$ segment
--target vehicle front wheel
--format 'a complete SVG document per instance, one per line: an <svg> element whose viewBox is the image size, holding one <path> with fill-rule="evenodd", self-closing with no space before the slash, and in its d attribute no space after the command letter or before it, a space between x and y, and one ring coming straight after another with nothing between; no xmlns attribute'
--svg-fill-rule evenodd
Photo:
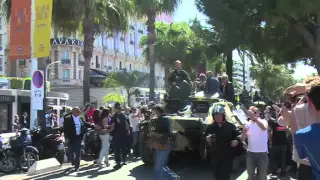
<svg viewBox="0 0 320 180"><path fill-rule="evenodd" d="M33 152L29 151L30 152L26 152L24 156L23 154L20 158L20 167L23 169L21 170L27 171L35 162L39 160L39 155Z"/></svg>

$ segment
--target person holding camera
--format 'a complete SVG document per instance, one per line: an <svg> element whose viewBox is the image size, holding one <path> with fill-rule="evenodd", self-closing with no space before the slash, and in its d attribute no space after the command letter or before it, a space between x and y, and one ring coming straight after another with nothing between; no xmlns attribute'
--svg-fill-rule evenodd
<svg viewBox="0 0 320 180"><path fill-rule="evenodd" d="M299 158L303 159L307 158L311 166L312 172L312 178L315 180L320 180L320 146L319 142L320 130L320 95L319 97L320 91L320 82L317 82L310 84L307 91L308 107L311 113L315 119L315 122L311 125L305 128L298 130L294 135L296 149L298 154Z"/></svg>
<svg viewBox="0 0 320 180"><path fill-rule="evenodd" d="M309 107L310 105L305 101L311 99L304 96L307 91L308 84L302 83L298 83L286 89L284 93L285 99L284 105L281 109L279 108L280 115L281 115L278 119L278 123L284 126L289 126L292 134L296 133L299 130L305 128L310 125L316 122L316 118L313 116ZM299 158L296 149L295 143L295 139L293 139L293 159L298 165L297 180L311 180L313 179L312 175L312 171L309 160L304 158ZM316 79L309 82L310 84L314 82L320 81ZM302 99L301 97L302 94Z"/></svg>

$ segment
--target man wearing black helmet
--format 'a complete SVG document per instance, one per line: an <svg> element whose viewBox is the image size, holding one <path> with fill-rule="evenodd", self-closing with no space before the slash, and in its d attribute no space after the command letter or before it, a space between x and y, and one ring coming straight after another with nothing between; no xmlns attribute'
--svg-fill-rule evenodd
<svg viewBox="0 0 320 180"><path fill-rule="evenodd" d="M214 122L208 126L205 132L206 140L208 142L210 149L210 153L213 164L214 175L217 180L229 180L232 170L233 161L235 146L236 148L239 144L240 139L238 137L239 134L236 127L225 119L225 105L218 105L213 109L212 116Z"/></svg>

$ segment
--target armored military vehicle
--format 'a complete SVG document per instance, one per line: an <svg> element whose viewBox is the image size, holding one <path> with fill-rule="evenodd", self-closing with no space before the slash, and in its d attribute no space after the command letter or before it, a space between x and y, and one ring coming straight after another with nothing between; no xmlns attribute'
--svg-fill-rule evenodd
<svg viewBox="0 0 320 180"><path fill-rule="evenodd" d="M169 99L165 100L166 104L165 108L166 108L167 115L171 121L171 126L174 139L172 150L174 152L189 152L205 161L206 159L206 146L204 132L208 124L212 123L212 118L211 114L214 103L222 103L226 105L227 117L229 121L239 124L243 124L232 114L231 104L219 98L219 94L208 94L204 92L199 92L190 96L187 84L184 84L179 87L175 87L177 91L173 90L169 91ZM140 123L141 132L140 141L140 153L142 161L146 164L153 164L153 151L148 144L149 134L153 125L154 120L150 119ZM185 94L181 93L176 99L174 95L183 90L188 92Z"/></svg>

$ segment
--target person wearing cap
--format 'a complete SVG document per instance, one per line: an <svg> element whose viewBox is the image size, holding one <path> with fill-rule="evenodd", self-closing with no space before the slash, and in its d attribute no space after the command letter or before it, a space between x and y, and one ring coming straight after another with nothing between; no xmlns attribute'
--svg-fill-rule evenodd
<svg viewBox="0 0 320 180"><path fill-rule="evenodd" d="M113 142L116 165L115 164L114 168L117 169L121 168L122 165L126 165L126 160L128 143L129 141L130 131L129 126L127 122L126 116L122 113L122 108L119 102L114 103L114 110L115 112L111 119L115 124L115 126L113 132L112 131L113 137Z"/></svg>
<svg viewBox="0 0 320 180"><path fill-rule="evenodd" d="M181 61L177 60L175 63L175 69L171 72L169 77L168 80L169 84L172 85L176 86L177 82L177 81L181 81L181 82L185 80L187 82L191 85L191 80L188 74L185 70L182 69Z"/></svg>
<svg viewBox="0 0 320 180"><path fill-rule="evenodd" d="M210 153L212 158L214 175L217 180L229 180L232 171L235 148L240 144L240 138L238 138L239 133L236 127L231 123L226 120L225 115L225 105L216 105L213 110L212 114L214 122L206 127L205 134L206 140L210 148Z"/></svg>

